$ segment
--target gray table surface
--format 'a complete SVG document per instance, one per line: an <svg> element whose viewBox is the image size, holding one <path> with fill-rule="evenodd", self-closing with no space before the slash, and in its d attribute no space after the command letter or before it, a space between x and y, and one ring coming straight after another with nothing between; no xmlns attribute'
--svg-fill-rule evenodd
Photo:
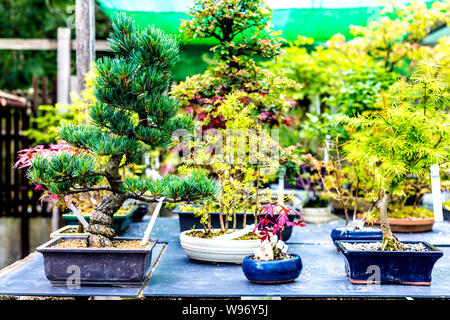
<svg viewBox="0 0 450 320"><path fill-rule="evenodd" d="M330 234L332 228L343 225L343 220L336 220L326 224L310 224L303 228L295 228L291 238L288 242L291 251L300 254L304 267L300 276L294 283L282 285L260 285L252 284L246 280L240 266L223 264L219 265L201 264L190 261L179 244L179 222L177 216L158 218L155 226L151 234L151 238L157 238L161 243L155 247L152 257L152 266L148 276L149 280L147 284L137 288L105 287L82 287L78 289L71 289L64 287L52 287L45 276L42 255L34 253L28 260L0 276L0 294L9 295L66 296L110 296L131 297L144 296L215 297L273 296L286 297L450 297L450 222L435 223L432 232L416 234L397 234L401 240L424 240L436 245L444 252L444 256L434 266L432 286L426 287L395 285L351 285L345 273L343 256L338 253L331 241ZM132 223L122 236L142 238L150 217L145 217L143 222Z"/></svg>

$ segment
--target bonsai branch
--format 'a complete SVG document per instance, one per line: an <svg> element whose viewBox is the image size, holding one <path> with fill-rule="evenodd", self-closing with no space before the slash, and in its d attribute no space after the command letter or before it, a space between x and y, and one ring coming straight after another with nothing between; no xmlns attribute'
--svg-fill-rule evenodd
<svg viewBox="0 0 450 320"><path fill-rule="evenodd" d="M94 191L111 191L113 190L109 187L91 187L87 188L76 188L68 192L67 194L71 194L82 193Z"/></svg>

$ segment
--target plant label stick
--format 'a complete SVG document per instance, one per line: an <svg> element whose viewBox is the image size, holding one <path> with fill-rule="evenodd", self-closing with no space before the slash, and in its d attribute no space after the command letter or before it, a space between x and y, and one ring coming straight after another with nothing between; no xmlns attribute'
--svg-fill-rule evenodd
<svg viewBox="0 0 450 320"><path fill-rule="evenodd" d="M280 170L279 176L278 193L278 199L279 203L283 204L284 194L284 178L285 170Z"/></svg>
<svg viewBox="0 0 450 320"><path fill-rule="evenodd" d="M324 163L328 163L329 161L330 156L328 152L329 146L329 140L331 139L330 135L326 135L326 137L325 141L326 147L324 149Z"/></svg>
<svg viewBox="0 0 450 320"><path fill-rule="evenodd" d="M75 206L71 203L70 202L69 206L68 206L75 215L79 221L83 226L86 230L88 229L89 225L85 218L83 216Z"/></svg>
<svg viewBox="0 0 450 320"><path fill-rule="evenodd" d="M164 198L166 197L161 197L163 198L160 198L156 207L152 215L152 217L142 239L141 244L142 245L144 246L147 242L150 236L151 230L152 230L155 223L157 217L162 206Z"/></svg>
<svg viewBox="0 0 450 320"><path fill-rule="evenodd" d="M435 222L442 222L443 220L442 204L441 193L440 179L439 170L439 164L435 164L430 167L431 175L432 196L433 200L433 206L434 216Z"/></svg>

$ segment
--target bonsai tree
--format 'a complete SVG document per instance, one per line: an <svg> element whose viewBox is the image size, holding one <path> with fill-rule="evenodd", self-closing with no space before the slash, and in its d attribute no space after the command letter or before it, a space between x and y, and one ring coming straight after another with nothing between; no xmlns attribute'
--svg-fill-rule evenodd
<svg viewBox="0 0 450 320"><path fill-rule="evenodd" d="M213 38L218 44L212 48L215 54L215 59L211 67L204 73L189 78L172 88L171 93L179 99L188 113L196 115L206 136L208 129L218 129L223 141L233 139L229 134L231 130L247 133L252 130L259 138L268 136L263 124L270 128L286 120L284 116L290 105L282 93L285 89L295 86L294 82L276 73L271 72L256 61L258 59L274 59L283 53L281 46L284 40L275 32L269 29L271 11L262 0L222 0L218 1L208 0L196 0L189 13L190 19L183 22L180 29L185 38ZM211 226L208 213L212 205L219 211L222 231L226 231L239 209L245 213L243 227L247 224L246 213L252 212L257 222L257 211L263 196L259 189L262 183L267 181L267 176L261 168L267 157L257 156L256 163L233 163L220 160L214 162L215 154L207 151L216 142L210 137L195 147L206 152L197 152L205 157L201 167L196 160L196 166L207 170L221 182L222 190L215 204L203 204L202 209L196 209L197 215L201 216L206 233L210 233ZM247 137L240 136L238 140L246 145L245 149L237 150L235 146L217 147L222 155L243 152L248 155ZM232 227L236 229L236 219Z"/></svg>
<svg viewBox="0 0 450 320"><path fill-rule="evenodd" d="M262 203L270 202L270 193L261 192L260 187L262 183L267 183L269 177L275 174L280 166L279 158L277 154L278 146L268 133L264 130L261 124L254 121L252 115L256 105L252 103L246 105L245 100L247 95L244 91L233 94L229 94L213 113L213 116L222 115L226 129L209 129L204 132L202 140L193 143L193 156L184 159L179 169L180 172L189 172L193 169L198 170L205 170L216 177L221 186L221 191L215 199L201 200L197 201L199 206L194 209L194 214L201 217L200 221L207 236L213 233L211 222L210 212L219 212L220 232L228 232L231 226L229 222L233 221L232 230L235 231L237 227L236 213L240 212L244 213L242 228L246 228L247 220L247 214L253 214L255 225L258 221L258 214Z"/></svg>
<svg viewBox="0 0 450 320"><path fill-rule="evenodd" d="M282 240L284 231L287 227L298 226L302 227L306 226L300 213L292 209L286 207L280 204L267 204L262 207L261 213L262 217L256 226L254 232L258 229L260 230L261 239L261 247L255 250L255 260L279 260L288 259L287 248ZM289 215L295 215L299 219L293 223L289 219ZM280 240L273 244L272 243L273 238L277 236L278 233L280 236Z"/></svg>
<svg viewBox="0 0 450 320"><path fill-rule="evenodd" d="M172 88L171 93L180 99L185 109L190 113L197 115L204 128L224 128L224 120L222 116L214 112L228 94L237 91L245 91L248 95L248 103L254 103L253 115L255 120L272 126L288 120L285 115L290 106L283 93L286 89L295 87L295 82L284 77L278 72L272 72L257 63L255 59L271 60L285 53L281 47L285 40L280 37L280 33L270 30L271 9L266 5L264 0L196 0L189 13L190 19L183 21L180 30L185 38L213 38L217 44L211 49L215 54L215 60L212 66L202 74L194 75Z"/></svg>
<svg viewBox="0 0 450 320"><path fill-rule="evenodd" d="M349 159L356 165L366 168L375 176L378 182L382 197L379 205L380 211L381 228L383 233L383 250L401 250L401 244L392 233L389 225L387 209L392 196L403 192L401 187L411 175L422 177L429 175L430 165L444 163L449 160L448 144L450 139L449 118L447 110L448 101L447 86L439 73L439 68L433 61L421 64L411 78L411 82L399 81L391 88L390 97L391 101L387 101L387 97L383 97L381 111L370 116L362 116L353 118L343 117L342 121L351 127L363 129L357 134L353 134L351 141L344 147Z"/></svg>
<svg viewBox="0 0 450 320"><path fill-rule="evenodd" d="M359 189L360 185L356 167L347 165L345 157L344 159L340 150L339 138L337 136L333 144L335 148L325 145L326 150L329 155L329 162L318 160L310 155L307 158L312 167L317 173L324 189L328 196L340 204L344 208L345 222L345 227L347 227L349 220L348 207L353 204L354 208L353 213L353 221L357 220L356 219L357 205Z"/></svg>
<svg viewBox="0 0 450 320"><path fill-rule="evenodd" d="M179 129L193 130L193 119L189 116L182 116L177 114L180 107L176 99L163 94L168 87L171 75L171 70L178 58L178 47L175 37L167 35L152 26L144 28L135 27L132 19L121 13L113 21L113 31L108 39L114 56L100 59L96 61L95 96L97 101L89 107L90 123L86 124L63 123L59 131L60 137L69 144L67 148L53 150L41 148L38 152L22 152L22 163L28 161L29 168L27 174L32 181L51 194L63 201L70 201L70 196L75 194L101 190L108 191L109 195L101 200L92 213L89 225L87 242L88 246L99 247L111 246L114 233L112 226L112 218L126 200L130 198L147 202L155 202L162 197L168 202L190 201L201 198L214 196L218 191L218 184L201 173L195 171L185 178L171 176L158 180L135 176L123 178L119 169L134 163L139 163L146 148L168 147L172 145L172 131Z"/></svg>

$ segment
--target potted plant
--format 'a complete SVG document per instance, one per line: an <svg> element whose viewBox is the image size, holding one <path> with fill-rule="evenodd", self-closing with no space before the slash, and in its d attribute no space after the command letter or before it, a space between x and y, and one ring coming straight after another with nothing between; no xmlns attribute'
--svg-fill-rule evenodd
<svg viewBox="0 0 450 320"><path fill-rule="evenodd" d="M330 198L337 202L343 208L345 217L345 227L332 228L331 237L334 243L337 240L382 240L382 233L380 229L364 227L364 220L357 220L357 216L359 201L359 194L365 181L362 170L358 167L354 166L342 157L341 147L339 143L339 137L337 136L334 143L325 144L326 151L330 157L327 162L318 160L311 156L309 158L309 162L314 169L318 174L324 189ZM348 209L353 206L353 219L349 225L349 214Z"/></svg>
<svg viewBox="0 0 450 320"><path fill-rule="evenodd" d="M179 222L180 232L181 232L193 229L202 225L202 221L203 213L200 206L191 204L186 205L180 204L175 207L173 213L179 215ZM220 204L216 203L209 208L207 214L211 224L211 228L217 229L221 229L221 220L225 230L225 225L224 221L228 218L225 217L225 212L220 213ZM246 227L250 214L249 209L254 207L249 205L248 204L247 210L238 205L238 209L232 216L233 225ZM282 241L288 241L292 234L292 227L288 225L282 236ZM261 203L267 202L269 200L269 196L267 194L260 198ZM296 216L290 215L289 219L293 222ZM286 197L282 200L287 200L290 198ZM204 227L207 229L210 227Z"/></svg>
<svg viewBox="0 0 450 320"><path fill-rule="evenodd" d="M272 161L268 155L259 153L263 145L276 151L278 147L266 130L286 120L285 115L290 106L283 94L284 89L295 86L294 82L277 73L273 73L256 61L261 58L267 60L275 58L283 52L281 47L283 40L277 32L270 30L270 19L271 11L263 0L237 2L230 0L204 0L195 2L189 13L190 19L182 22L180 30L185 38L212 38L217 44L212 49L215 54L214 63L202 74L192 76L172 88L171 93L180 99L186 111L195 115L201 124L197 134L201 136L200 142L194 143L195 159L183 159L186 167L203 170L219 180L222 191L213 203L199 202L194 214L200 218L201 229L182 231L180 235L181 244L191 259L213 262L230 262L239 263L259 245L259 237L249 225L248 216L253 216L252 222L256 224L258 219L257 210L268 195L260 190L262 184L268 182L269 175L275 175L279 165L278 161ZM253 150L249 147L253 138L263 142L257 142L257 150L253 160L248 159ZM271 163L274 171L268 174L263 166ZM213 219L217 215L220 227L214 229ZM239 158L241 153L245 155L243 161ZM242 221L238 221L238 216L242 216ZM211 214L218 211L218 215Z"/></svg>
<svg viewBox="0 0 450 320"><path fill-rule="evenodd" d="M254 255L250 255L244 258L242 265L242 269L247 279L253 283L264 284L277 284L293 282L300 275L302 268L302 261L299 255L287 252L288 246L281 240L276 241L272 238L277 238L277 233L283 233L287 226L305 226L300 214L299 213L280 204L269 204L264 206L262 212L263 216L260 220L256 228L262 229L261 234L261 243L259 248L255 249ZM296 215L299 219L295 222L289 221L288 216L291 214ZM276 224L272 222L276 216Z"/></svg>
<svg viewBox="0 0 450 320"><path fill-rule="evenodd" d="M305 222L312 223L327 223L333 219L329 203L329 199L323 191L323 183L320 177L325 173L317 171L311 164L314 158L310 153L302 157L303 164L300 167L300 174L295 181L305 190L306 198L300 209L302 215ZM323 171L323 168L318 169Z"/></svg>
<svg viewBox="0 0 450 320"><path fill-rule="evenodd" d="M255 248L259 246L259 233L254 231L254 225L258 224L259 209L262 203L269 203L271 199L271 192L267 188L264 192L260 187L262 181L267 181L269 173L277 170L277 160L262 152L260 145L253 155L255 157L253 163L246 163L234 158L230 162L226 155L235 154L240 144L228 143L214 147L216 140L206 140L196 144L196 153L200 158L186 160L185 166L180 166L179 171L189 170L193 167L198 170L207 164L208 171L216 176L221 185L221 191L213 201L197 201L194 211L194 215L200 218L201 229L184 230L180 234L180 244L193 261L204 261L217 263L224 262L241 264L244 257L252 253ZM229 94L217 110L223 114L227 130L221 129L215 132L224 136L223 140L226 140L232 130L239 129L244 130L242 123L248 124L250 129L255 129L255 136L273 146L273 142L261 126L253 121L251 115L254 105L245 106L241 101L246 95L245 93ZM214 229L211 212L218 212L219 227ZM242 224L238 225L237 212L242 212ZM249 148L249 144L244 144L244 148ZM211 152L212 145L215 151Z"/></svg>
<svg viewBox="0 0 450 320"><path fill-rule="evenodd" d="M418 285L430 285L432 269L436 261L443 255L441 251L426 242L400 242L391 231L387 210L391 197L402 192L401 185L412 175L424 177L428 175L431 164L440 164L449 161L449 151L447 147L450 139L449 116L446 110L448 99L446 92L447 83L442 81L435 63L430 61L426 63L421 63L409 82L399 81L391 89L389 97L383 96L380 102L382 106L379 112L371 115L352 118L344 117L343 122L354 128L362 128L345 147L349 158L355 164L364 167L380 181L381 201L379 205L381 228L383 235L383 241L336 241L339 250L343 253L346 263L346 272L353 284L370 283L375 279L376 283L389 282Z"/></svg>
<svg viewBox="0 0 450 320"><path fill-rule="evenodd" d="M150 264L151 251L155 241L143 245L135 239L116 239L113 227L113 217L128 198L149 203L162 201L169 202L189 201L215 195L219 190L217 183L199 172L192 172L188 177L169 176L158 180L137 176L122 177L119 169L140 161L146 147L169 147L173 142L172 132L177 129L192 129L192 117L178 115L179 105L178 100L162 94L169 85L171 70L178 57L178 47L175 37L167 35L152 26L144 28L135 27L133 20L122 13L113 18L113 29L109 41L114 56L101 58L96 63L95 94L98 101L89 107L90 123L77 125L63 122L58 134L68 145L55 151L43 147L22 152L19 158L20 164L28 166L27 176L50 196L58 199L59 203L71 203L71 197L76 194L94 191L107 191L108 195L99 202L92 213L87 230L88 236L78 239L56 238L36 249L43 254L46 276L54 284L65 283L70 275L67 271L69 266L74 265L80 267L80 284L127 285L139 285L146 273Z"/></svg>
<svg viewBox="0 0 450 320"><path fill-rule="evenodd" d="M430 192L430 183L429 179L418 177L410 177L405 179L404 183L400 186L401 190L399 194L392 195L390 203L387 209L390 225L393 232L402 233L414 233L431 231L434 223L434 212L419 206L425 193ZM380 225L380 217L379 208L375 206L365 213L361 214L361 216L367 224Z"/></svg>

